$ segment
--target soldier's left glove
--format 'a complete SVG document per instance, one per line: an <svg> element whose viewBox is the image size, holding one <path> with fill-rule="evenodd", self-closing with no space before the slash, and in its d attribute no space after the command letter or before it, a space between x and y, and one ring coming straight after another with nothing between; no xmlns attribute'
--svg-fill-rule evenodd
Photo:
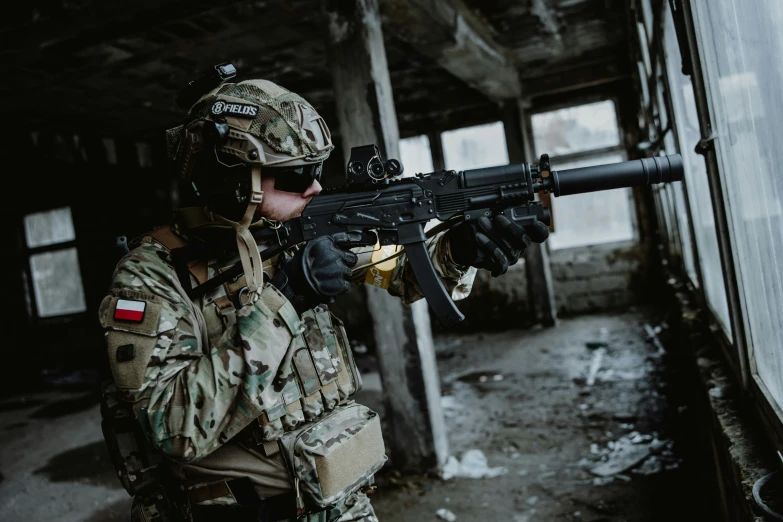
<svg viewBox="0 0 783 522"><path fill-rule="evenodd" d="M485 216L474 222L464 222L456 225L446 234L449 244L452 260L458 265L488 269L494 277L504 274L510 265L515 264L532 241L540 243L547 239L549 232L547 226L538 221L531 225L523 227L511 221L505 215L497 215L491 220Z"/></svg>
<svg viewBox="0 0 783 522"><path fill-rule="evenodd" d="M294 306L299 314L321 303L331 303L338 296L347 292L350 287L351 268L357 263L358 257L348 249L351 245L353 239L350 233L333 236L323 236L309 242L293 256L283 261L270 283L279 289Z"/></svg>

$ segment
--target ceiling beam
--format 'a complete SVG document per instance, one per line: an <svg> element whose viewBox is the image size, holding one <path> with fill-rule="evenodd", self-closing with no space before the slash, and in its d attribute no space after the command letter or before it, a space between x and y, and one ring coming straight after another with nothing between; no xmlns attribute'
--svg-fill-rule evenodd
<svg viewBox="0 0 783 522"><path fill-rule="evenodd" d="M493 39L491 29L481 20L460 0L381 0L381 9L384 21L397 38L410 44L421 53L434 61L453 75L491 99L498 101L511 98L518 98L521 94L518 73L507 49Z"/></svg>

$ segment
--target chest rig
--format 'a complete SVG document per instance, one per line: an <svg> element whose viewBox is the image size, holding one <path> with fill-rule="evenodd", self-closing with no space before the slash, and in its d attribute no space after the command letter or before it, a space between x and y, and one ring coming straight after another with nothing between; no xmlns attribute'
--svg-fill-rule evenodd
<svg viewBox="0 0 783 522"><path fill-rule="evenodd" d="M274 316L274 325L287 330L290 337L289 347L273 384L279 395L278 403L270 406L240 435L244 444L260 447L268 457L278 451L276 441L285 434L323 416L361 389L362 383L342 321L335 317L325 305L320 305L299 315L287 299L274 287L266 283L259 297ZM245 275L240 275L209 292L193 304L201 308L210 345L216 344L224 333L236 323L236 311L246 304L247 290ZM237 262L232 258L193 265L190 270L192 276L200 283L227 270ZM170 250L184 244L182 240L166 229L151 233L151 237ZM278 259L274 257L264 263L265 280L273 277Z"/></svg>
<svg viewBox="0 0 783 522"><path fill-rule="evenodd" d="M263 446L268 456L276 451L274 442L284 434L320 417L361 389L362 383L342 322L333 315L324 304L316 307L299 316L287 299L273 286L266 284L260 298L275 316L274 322L278 327L287 329L291 339L288 351L274 382L275 390L280 392L278 403L270 407L245 431L247 443ZM226 330L236 322L236 310L243 305L246 291L244 275L204 295L202 309L211 345L217 342ZM226 263L208 265L209 277L233 265L234 259ZM264 267L266 276L274 275L274 258Z"/></svg>

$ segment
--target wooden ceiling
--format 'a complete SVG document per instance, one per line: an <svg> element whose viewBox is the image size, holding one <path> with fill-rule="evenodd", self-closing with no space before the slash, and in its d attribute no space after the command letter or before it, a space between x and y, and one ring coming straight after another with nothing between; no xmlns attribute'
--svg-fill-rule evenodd
<svg viewBox="0 0 783 522"><path fill-rule="evenodd" d="M274 81L307 98L329 121L335 116L326 45L326 28L318 0L161 0L62 0L17 8L12 15L0 17L2 44L0 58L6 76L0 87L5 102L0 110L6 121L15 121L30 129L85 129L105 135L130 135L154 132L177 124L183 114L172 101L180 88L202 71L218 62L231 61L239 68L241 78L260 77ZM384 26L384 35L401 135L406 136L430 130L452 128L496 119L498 101L512 97L533 98L630 75L626 1L616 0L379 0Z"/></svg>

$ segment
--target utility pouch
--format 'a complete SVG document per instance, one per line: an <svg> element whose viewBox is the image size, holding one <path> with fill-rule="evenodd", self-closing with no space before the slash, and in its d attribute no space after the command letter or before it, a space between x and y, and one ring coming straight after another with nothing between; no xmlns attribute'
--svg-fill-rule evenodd
<svg viewBox="0 0 783 522"><path fill-rule="evenodd" d="M289 357L282 363L275 386L280 386L281 398L279 403L269 407L258 419L262 433L256 436L257 442L270 441L280 438L284 433L297 429L307 422L311 422L331 411L339 404L361 389L362 382L342 324L323 304L302 314L304 332L295 336L289 348Z"/></svg>
<svg viewBox="0 0 783 522"><path fill-rule="evenodd" d="M117 473L121 483L130 496L134 496L141 490L160 482L160 465L162 461L162 456L151 448L134 417L130 406L118 400L116 385L111 381L107 381L102 385L101 403L102 429L111 461Z"/></svg>
<svg viewBox="0 0 783 522"><path fill-rule="evenodd" d="M380 418L377 413L362 405L351 402L339 406L319 420L294 431L285 434L279 441L283 456L294 483L299 513L323 510L358 490L383 466L387 459L381 432Z"/></svg>

